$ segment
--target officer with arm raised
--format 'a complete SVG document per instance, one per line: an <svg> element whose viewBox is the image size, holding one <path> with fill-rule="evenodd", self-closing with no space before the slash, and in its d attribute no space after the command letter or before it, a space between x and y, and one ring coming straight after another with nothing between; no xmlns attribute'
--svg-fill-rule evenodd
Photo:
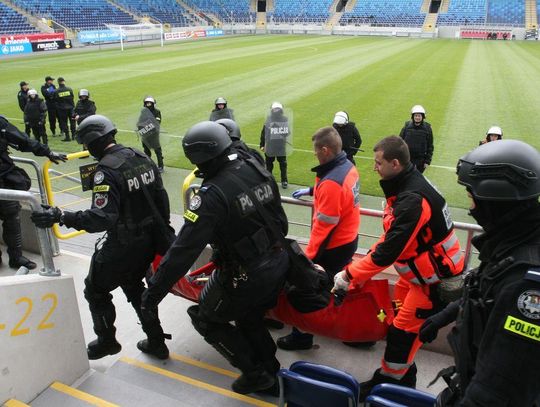
<svg viewBox="0 0 540 407"><path fill-rule="evenodd" d="M540 205L538 201L540 194L540 153L528 144L514 140L503 140L484 144L462 157L457 164L458 183L464 185L471 199L470 215L484 228L484 233L473 238L473 243L479 250L480 266L466 275L463 296L440 313L428 318L420 330L420 340L430 342L436 338L439 329L457 319L448 339L454 353L457 375L457 385L439 395L441 406L488 407L516 406L531 407L540 395L540 371L537 364L540 359Z"/></svg>
<svg viewBox="0 0 540 407"><path fill-rule="evenodd" d="M91 155L99 160L93 179L92 207L88 210L73 212L63 212L60 208L54 207L32 213L32 221L39 227L50 227L55 223L92 233L107 231L106 243L97 245L85 283L84 295L89 303L97 339L89 343L87 350L89 359L97 359L120 352L122 346L116 341L114 324L116 315L110 292L120 286L141 320L142 328L149 338L138 342L137 347L142 351L153 355L160 359L168 359L169 351L163 340L168 336L163 333L156 311L153 315L143 317L141 313L141 296L144 290L143 278L156 253L154 231L158 222L154 216L160 216L167 225L170 213L168 196L156 166L146 155L139 151L116 144L114 137L117 131L113 123L103 115L93 115L84 120L76 131L77 143L86 145ZM149 199L153 201L157 214L152 209Z"/></svg>
<svg viewBox="0 0 540 407"><path fill-rule="evenodd" d="M199 304L189 308L188 313L196 330L242 374L232 385L233 391L244 394L263 390L276 391L276 375L281 365L275 356L276 346L263 321L265 311L273 307L283 286L288 265L288 254L280 247L279 239L272 230L279 230L284 236L287 231L287 218L281 205L279 191L274 179L255 158L242 159L231 147L231 140L224 126L213 122L206 121L197 124L187 131L182 143L186 157L197 166L203 179L202 187L192 199L184 215L185 223L172 246L162 260L160 265L143 296L143 309L150 315L175 282L186 274L207 244L211 243L215 249L214 256L217 267L200 295ZM264 210L273 223L272 227L267 224L259 210ZM263 207L258 209L254 198Z"/></svg>
<svg viewBox="0 0 540 407"><path fill-rule="evenodd" d="M9 146L23 152L31 152L37 156L43 156L47 157L56 164L66 160L66 156L51 151L47 145L42 144L37 141L32 139L20 131L4 117L0 115L0 188L20 190L29 190L31 185L31 180L24 170L16 166L9 154ZM0 219L2 220L3 232L2 236L7 248L9 259L9 266L16 269L23 266L29 269L35 269L37 264L22 255L22 236L20 222L20 211L21 207L19 203L15 201L8 201L0 200Z"/></svg>

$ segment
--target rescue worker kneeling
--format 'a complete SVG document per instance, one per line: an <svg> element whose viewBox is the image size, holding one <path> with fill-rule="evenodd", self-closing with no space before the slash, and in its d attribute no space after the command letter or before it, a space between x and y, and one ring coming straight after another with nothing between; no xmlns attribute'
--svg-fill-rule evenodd
<svg viewBox="0 0 540 407"><path fill-rule="evenodd" d="M183 140L183 147L186 157L198 167L199 174L203 179L201 188L192 198L184 215L185 222L174 243L163 258L155 275L151 278L149 287L143 295L143 312L151 314L173 285L186 274L208 243L213 245L217 269L212 275L200 295L199 304L189 308L188 313L196 330L222 355L234 366L243 373L232 385L233 391L244 394L259 391L268 391L278 395L276 375L281 365L275 356L276 348L274 341L263 322L265 311L275 306L278 294L282 290L288 266L288 257L249 195L256 199L282 233L286 235L288 222L280 201L280 195L276 182L263 166L253 157L239 155L231 146L231 140L225 126L207 120L190 128ZM252 193L246 193L246 185Z"/></svg>
<svg viewBox="0 0 540 407"><path fill-rule="evenodd" d="M364 399L375 385L382 383L393 383L415 388L416 384L416 366L413 358L422 344L418 338L419 329L425 319L439 311L448 302L452 301L451 295L460 296L460 289L452 290L453 285L460 282L464 259L445 200L438 192L411 163L408 147L400 137L388 136L374 146L375 158L374 170L382 177L380 183L386 198L386 205L383 216L384 232L366 256L350 265L335 276L334 291L348 289L350 284L361 284L393 264L399 275L394 292L395 301L400 304L399 310L388 331L386 348L380 369L376 370L371 380L361 383L360 399Z"/></svg>
<svg viewBox="0 0 540 407"><path fill-rule="evenodd" d="M160 359L168 359L169 351L163 340L170 337L164 334L156 311L151 315L141 315L141 297L145 287L143 282L146 272L156 253L155 228L159 225L154 216L161 216L164 224L169 224L169 200L157 168L153 162L143 153L116 143L114 137L117 131L113 123L103 115L94 115L84 119L76 132L77 143L86 145L91 155L99 160L93 179L92 207L86 211L68 212L55 207L33 212L32 221L39 227L50 227L55 223L91 233L107 231L107 238L103 244L96 242L96 250L92 257L89 273L85 281L84 295L88 302L97 339L89 343L87 350L89 359L97 359L117 353L122 349L115 337L114 323L117 316L110 292L120 286L137 314L148 338L138 342L137 347L142 351L153 355ZM155 214L150 203L151 198L155 209Z"/></svg>

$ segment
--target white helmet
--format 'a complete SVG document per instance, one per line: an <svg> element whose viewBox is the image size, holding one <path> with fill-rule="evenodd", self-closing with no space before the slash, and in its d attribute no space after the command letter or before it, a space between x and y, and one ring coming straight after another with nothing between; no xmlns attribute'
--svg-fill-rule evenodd
<svg viewBox="0 0 540 407"><path fill-rule="evenodd" d="M491 134L498 135L500 139L503 135L502 129L498 126L491 126L487 132L486 135L489 135Z"/></svg>
<svg viewBox="0 0 540 407"><path fill-rule="evenodd" d="M417 113L419 113L425 116L426 113L424 107L420 105L414 105L411 110L411 114L413 115Z"/></svg>
<svg viewBox="0 0 540 407"><path fill-rule="evenodd" d="M348 123L349 122L349 118L347 113L343 111L340 111L336 113L334 118L333 123L340 125L343 125Z"/></svg>
<svg viewBox="0 0 540 407"><path fill-rule="evenodd" d="M28 89L27 95L30 96L37 96L38 94L36 90L34 89L30 89L29 91Z"/></svg>
<svg viewBox="0 0 540 407"><path fill-rule="evenodd" d="M271 106L271 108L272 110L277 109L279 109L283 110L283 105L281 103L277 102L273 102Z"/></svg>
<svg viewBox="0 0 540 407"><path fill-rule="evenodd" d="M148 101L149 102L153 104L156 104L156 100L151 96L147 96L144 100L145 105Z"/></svg>
<svg viewBox="0 0 540 407"><path fill-rule="evenodd" d="M88 90L86 89L80 89L79 92L78 96L80 97L83 96L89 97L90 95Z"/></svg>

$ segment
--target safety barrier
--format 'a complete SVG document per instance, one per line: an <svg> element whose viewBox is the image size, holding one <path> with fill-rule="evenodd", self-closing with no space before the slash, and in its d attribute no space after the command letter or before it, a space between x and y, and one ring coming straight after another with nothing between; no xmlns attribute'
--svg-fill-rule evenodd
<svg viewBox="0 0 540 407"><path fill-rule="evenodd" d="M46 229L40 228L36 228L40 250L43 262L43 267L40 271L40 275L47 276L60 276L60 270L56 270L53 261L53 253ZM43 210L40 203L36 197L30 192L5 189L0 189L0 200L11 200L21 202L27 202L33 211L41 211Z"/></svg>
<svg viewBox="0 0 540 407"><path fill-rule="evenodd" d="M34 160L26 158L11 156L13 161L18 164L23 164L31 166L34 170L36 174L35 180L37 181L41 203L45 205L48 204L47 192L45 186L43 178L41 169L38 163ZM47 228L47 234L52 248L53 256L59 255L59 248L58 241L51 230ZM32 181L35 178L30 177Z"/></svg>
<svg viewBox="0 0 540 407"><path fill-rule="evenodd" d="M65 174L55 170L50 169L51 161L48 161L43 165L42 172L49 205L55 206L55 202L54 197L55 193L52 189L52 180L61 179L65 179L78 185L57 191L56 193L69 192L80 188L81 180L76 177L72 177L73 174L79 174L79 171ZM62 233L58 224L55 223L52 228L55 236L59 239L65 240L86 233L84 230ZM80 158L85 158L89 156L89 151L82 151L80 152L72 153L67 155L67 161ZM82 198L59 206L63 208L70 206L89 200L91 198ZM53 177L49 176L54 173Z"/></svg>
<svg viewBox="0 0 540 407"><path fill-rule="evenodd" d="M454 222L454 229L465 231L467 235L465 247L463 251L465 254L464 270L468 269L470 264L472 251L472 238L476 233L480 233L484 230L478 225L460 222ZM194 171L184 180L183 187L184 208L188 208L190 197L201 185L190 184L195 178ZM281 201L282 203L291 205L308 207L313 209L313 202L282 196ZM383 211L365 208L361 208L360 211L361 216L380 218L383 216ZM311 224L303 223L301 222L289 221L289 224L311 228ZM359 236L367 237L376 239L380 236L359 232Z"/></svg>

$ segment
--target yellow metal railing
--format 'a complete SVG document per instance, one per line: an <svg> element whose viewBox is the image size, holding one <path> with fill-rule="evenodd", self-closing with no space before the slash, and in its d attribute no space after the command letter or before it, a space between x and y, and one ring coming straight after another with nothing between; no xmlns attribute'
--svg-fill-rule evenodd
<svg viewBox="0 0 540 407"><path fill-rule="evenodd" d="M190 188L193 182L196 178L195 173L197 169L194 169L184 180L183 184L182 185L182 194L184 206L184 210L188 208L189 202L189 198L190 198L187 194L186 196L186 191Z"/></svg>
<svg viewBox="0 0 540 407"><path fill-rule="evenodd" d="M51 177L49 173L49 168L52 162L47 160L44 164L42 169L44 182L47 193L48 201L49 205L53 206L55 205L54 196L55 193L59 193L72 191L81 188L80 185L53 192L52 185L52 180L63 179L79 173L79 171L53 176ZM66 233L62 233L58 224L54 224L52 228L55 236L59 239L69 239L83 234L87 232L83 230ZM71 160L75 159L89 157L89 151L82 151L80 152L72 153L67 155L67 160ZM60 206L62 208L68 207L89 200L89 198L82 198L77 200L76 200Z"/></svg>

